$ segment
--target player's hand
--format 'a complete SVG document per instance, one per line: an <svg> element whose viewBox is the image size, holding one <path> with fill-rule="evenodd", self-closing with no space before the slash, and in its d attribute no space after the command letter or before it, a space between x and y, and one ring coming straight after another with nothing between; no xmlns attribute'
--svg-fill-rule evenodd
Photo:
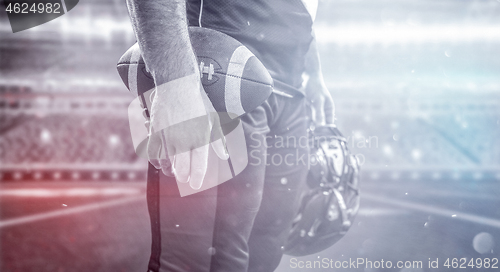
<svg viewBox="0 0 500 272"><path fill-rule="evenodd" d="M335 107L333 99L324 82L321 78L310 78L307 82L305 87L305 91L306 97L309 102L311 106L311 117L315 125L319 126L329 124L334 124L335 120Z"/></svg>
<svg viewBox="0 0 500 272"><path fill-rule="evenodd" d="M221 134L219 119L201 84L199 74L193 74L189 76L173 80L157 86L151 110L150 137L148 144L148 155L150 163L167 175L175 175L178 182L184 183L188 182L193 189L200 189L207 170L208 155L210 142L216 154L222 159L227 159L228 155Z"/></svg>

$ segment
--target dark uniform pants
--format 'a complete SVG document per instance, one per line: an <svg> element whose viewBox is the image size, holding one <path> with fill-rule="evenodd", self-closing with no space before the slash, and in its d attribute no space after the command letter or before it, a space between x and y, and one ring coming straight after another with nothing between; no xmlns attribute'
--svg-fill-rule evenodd
<svg viewBox="0 0 500 272"><path fill-rule="evenodd" d="M152 229L152 252L148 271L193 271L197 272L212 271L222 272L257 271L273 271L278 265L283 253L282 248L285 242L299 204L299 195L307 174L308 153L307 142L307 117L304 99L301 95L291 98L272 94L264 104L241 118L245 135L249 159L248 166L236 177L216 187L181 198L174 178L167 177L150 165L148 172L148 182L147 197Z"/></svg>

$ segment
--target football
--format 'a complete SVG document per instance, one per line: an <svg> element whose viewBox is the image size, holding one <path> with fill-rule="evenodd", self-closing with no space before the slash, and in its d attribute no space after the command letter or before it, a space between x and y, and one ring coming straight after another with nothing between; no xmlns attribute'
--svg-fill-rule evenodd
<svg viewBox="0 0 500 272"><path fill-rule="evenodd" d="M269 97L273 90L273 81L269 73L262 63L252 54L250 50L235 39L218 31L200 27L189 27L189 33L194 52L197 57L202 84L216 111L229 113L230 118L223 118L228 122L233 119L253 110L260 105ZM118 72L126 86L134 95L140 96L143 105L150 109L150 98L144 97L147 92L152 90L155 86L153 78L147 70L137 42L121 57L117 65Z"/></svg>

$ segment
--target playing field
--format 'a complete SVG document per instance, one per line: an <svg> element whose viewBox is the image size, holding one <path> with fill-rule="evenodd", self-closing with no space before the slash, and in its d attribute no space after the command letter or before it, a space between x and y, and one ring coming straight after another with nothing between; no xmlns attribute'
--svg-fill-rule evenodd
<svg viewBox="0 0 500 272"><path fill-rule="evenodd" d="M490 258L499 257L497 249L488 244L493 241L500 242L499 187L495 181L417 180L373 180L365 178L362 187L362 206L354 225L346 236L333 247L315 255L293 259L285 255L277 271L308 271L307 264L314 265L314 261L321 261L322 269L332 269L339 260L345 267L349 261L356 260L355 267L341 268L354 271L429 271L429 258L434 262L438 257L440 269L435 271L450 271L444 265L447 258L463 258ZM46 271L146 271L150 248L149 220L145 198L145 183L120 181L112 182L19 182L1 183L1 218L0 223L1 247L1 271L7 272ZM374 269L382 260L387 267L387 260L392 263L393 269ZM492 235L479 235L475 246L477 250L489 251L482 254L478 253L473 246L474 237L482 232ZM373 261L373 270L365 266L357 261ZM411 261L412 268L394 268L398 265L409 265ZM420 260L423 267L412 267L418 265ZM310 270L318 269L320 262L316 262L316 268ZM490 268L483 271L495 271Z"/></svg>
<svg viewBox="0 0 500 272"><path fill-rule="evenodd" d="M335 101L337 125L347 139L349 149L361 162L361 208L353 226L342 240L324 252L304 257L284 257L277 271L424 271L500 271L500 57L500 0L421 0L399 1L344 0L328 1L322 0L316 19L316 33L325 82ZM124 0L85 0L65 15L33 29L12 33L7 14L0 10L0 272L97 272L146 271L150 250L150 226L145 197L145 161L134 153L128 119L128 105L134 99L115 70L119 57L136 41Z"/></svg>

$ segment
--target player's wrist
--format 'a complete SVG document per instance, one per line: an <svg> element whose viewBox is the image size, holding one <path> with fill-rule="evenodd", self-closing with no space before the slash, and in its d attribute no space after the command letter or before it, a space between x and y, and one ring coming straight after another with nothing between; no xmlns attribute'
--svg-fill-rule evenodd
<svg viewBox="0 0 500 272"><path fill-rule="evenodd" d="M188 76L194 75L199 75L199 70L196 59L194 55L193 51L182 54L176 54L176 56L172 58L168 58L159 63L154 67L150 71L154 79L156 87L166 83ZM199 83L199 76L198 81Z"/></svg>
<svg viewBox="0 0 500 272"><path fill-rule="evenodd" d="M156 91L151 109L151 124L157 132L158 131L173 125L187 120L196 118L206 114L205 109L201 95L200 90L199 76L198 74L191 74L191 75L179 78L160 85L156 87Z"/></svg>
<svg viewBox="0 0 500 272"><path fill-rule="evenodd" d="M305 90L306 95L309 97L321 96L325 91L327 91L325 84L321 81L311 80L309 80L306 85Z"/></svg>

